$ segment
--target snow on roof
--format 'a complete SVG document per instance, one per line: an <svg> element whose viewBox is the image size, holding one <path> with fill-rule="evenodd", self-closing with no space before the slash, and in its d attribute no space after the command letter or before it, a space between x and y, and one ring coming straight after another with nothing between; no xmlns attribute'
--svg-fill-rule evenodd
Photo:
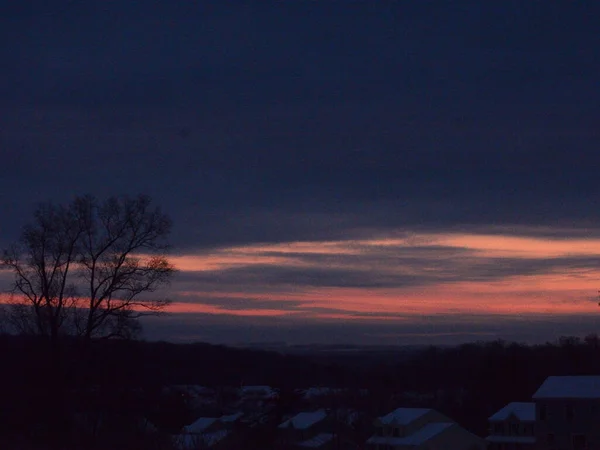
<svg viewBox="0 0 600 450"><path fill-rule="evenodd" d="M399 408L378 419L385 424L390 424L394 423L404 425L406 425L430 411L432 410L428 408Z"/></svg>
<svg viewBox="0 0 600 450"><path fill-rule="evenodd" d="M242 417L245 414L242 412L238 412L233 414L228 415L224 415L219 418L220 421L226 423L234 422Z"/></svg>
<svg viewBox="0 0 600 450"><path fill-rule="evenodd" d="M531 402L511 402L498 411L488 418L488 420L493 421L503 421L508 419L511 414L517 417L521 421L535 421L535 403Z"/></svg>
<svg viewBox="0 0 600 450"><path fill-rule="evenodd" d="M317 448L329 442L333 439L333 433L321 433L309 439L299 443L298 445L304 447Z"/></svg>
<svg viewBox="0 0 600 450"><path fill-rule="evenodd" d="M491 435L485 438L488 442L501 443L514 443L533 444L536 442L536 438L533 436L496 435Z"/></svg>
<svg viewBox="0 0 600 450"><path fill-rule="evenodd" d="M455 424L452 423L430 423L408 436L404 437L393 437L373 436L367 440L367 444L379 444L395 446L400 446L405 445L412 446L421 445Z"/></svg>
<svg viewBox="0 0 600 450"><path fill-rule="evenodd" d="M279 428L285 428L292 427L296 429L306 429L319 422L326 418L327 414L323 409L312 412L302 412L285 421L279 425Z"/></svg>
<svg viewBox="0 0 600 450"><path fill-rule="evenodd" d="M550 376L543 383L533 396L534 399L543 398L595 398L600 399L600 376Z"/></svg>
<svg viewBox="0 0 600 450"><path fill-rule="evenodd" d="M218 420L218 418L213 418L201 417L194 422L190 425L184 427L185 433L200 433L204 432L204 431Z"/></svg>

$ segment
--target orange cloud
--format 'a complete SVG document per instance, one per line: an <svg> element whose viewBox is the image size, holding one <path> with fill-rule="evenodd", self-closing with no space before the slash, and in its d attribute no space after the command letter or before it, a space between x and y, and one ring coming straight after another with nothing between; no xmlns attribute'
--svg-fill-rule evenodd
<svg viewBox="0 0 600 450"><path fill-rule="evenodd" d="M443 234L439 235L427 235L439 245L468 249L479 252L489 257L534 258L549 258L571 256L600 255L600 239L543 239L537 238L494 235L452 234Z"/></svg>
<svg viewBox="0 0 600 450"><path fill-rule="evenodd" d="M174 312L276 317L283 316L339 320L405 320L443 314L486 315L550 315L595 314L600 312L594 297L599 285L600 267L560 268L550 265L548 269L519 274L517 266L509 275L494 277L473 277L472 281L458 279L452 283L441 275L460 264L462 270L477 269L479 261L491 258L492 263L506 259L506 265L525 259L542 262L548 258L600 257L600 239L545 239L494 234L443 233L414 233L405 235L352 240L297 242L226 247L196 254L177 255L170 259L183 272L217 273L230 269L260 267L307 268L329 270L336 268L376 272L390 277L431 275L433 281L416 286L384 288L378 287L319 287L270 281L268 285L260 286L260 275L250 291L242 284L234 286L220 285L217 293L201 283L195 285L192 277L178 286L176 281L173 287L180 302L173 303L168 310ZM215 298L249 301L247 309L231 309L203 303L202 298ZM465 250L466 258L458 258L452 251L443 257L436 253L418 253L418 248L434 248ZM388 255L400 254L409 246L422 264L412 264L410 259L396 261ZM314 258L314 255L337 256L342 258ZM253 303L254 299L262 301L260 307ZM6 301L6 296L0 296L0 301Z"/></svg>
<svg viewBox="0 0 600 450"><path fill-rule="evenodd" d="M258 317L258 316L273 317L291 315L290 311L286 311L275 309L254 309L250 308L241 310L234 310L222 308L216 306L200 304L195 304L175 302L168 306L168 312L173 313L192 313L215 314L223 314L235 316Z"/></svg>

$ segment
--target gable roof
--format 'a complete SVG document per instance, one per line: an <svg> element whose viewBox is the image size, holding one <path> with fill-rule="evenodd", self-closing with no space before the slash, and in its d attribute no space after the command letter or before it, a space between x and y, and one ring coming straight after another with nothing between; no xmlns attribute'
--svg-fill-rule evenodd
<svg viewBox="0 0 600 450"><path fill-rule="evenodd" d="M600 399L600 376L550 376L544 382L537 391L533 395L533 399L548 398L589 398Z"/></svg>
<svg viewBox="0 0 600 450"><path fill-rule="evenodd" d="M402 425L407 425L418 418L431 411L431 409L427 408L398 408L384 416L379 417L379 421L385 424L390 424L394 423Z"/></svg>
<svg viewBox="0 0 600 450"><path fill-rule="evenodd" d="M407 446L416 446L421 445L442 432L456 424L450 423L429 423L410 435L405 437L373 436L367 440L367 444L382 444L396 446L406 445Z"/></svg>
<svg viewBox="0 0 600 450"><path fill-rule="evenodd" d="M219 421L226 423L234 422L241 418L244 414L243 412L239 412L232 414L228 415L224 415L219 418Z"/></svg>
<svg viewBox="0 0 600 450"><path fill-rule="evenodd" d="M488 418L488 420L493 421L503 421L508 419L511 414L515 416L518 420L523 421L535 421L535 403L531 402L511 402L498 411Z"/></svg>
<svg viewBox="0 0 600 450"><path fill-rule="evenodd" d="M296 429L306 429L315 424L325 419L327 415L325 411L321 409L313 412L302 412L285 421L279 425L279 428L285 428L292 427Z"/></svg>

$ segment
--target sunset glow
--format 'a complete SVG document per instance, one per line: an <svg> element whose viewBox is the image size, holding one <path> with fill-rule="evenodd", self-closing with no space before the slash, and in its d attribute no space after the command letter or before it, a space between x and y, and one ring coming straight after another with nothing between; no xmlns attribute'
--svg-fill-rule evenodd
<svg viewBox="0 0 600 450"><path fill-rule="evenodd" d="M407 233L402 237L331 241L291 242L218 248L211 251L175 255L170 259L180 271L168 294L174 300L168 310L172 313L190 313L242 317L286 317L317 321L321 320L405 322L426 317L464 314L478 316L557 316L598 313L596 294L600 278L600 239L546 239L495 234ZM0 301L9 301L5 294Z"/></svg>
<svg viewBox="0 0 600 450"><path fill-rule="evenodd" d="M412 234L407 237L315 242L296 242L221 248L205 254L176 256L173 260L185 277L176 294L178 300L171 311L231 315L266 316L281 315L309 317L314 319L375 320L407 320L411 317L452 314L519 315L551 315L592 314L598 312L595 296L600 276L596 261L600 261L600 239L547 239L488 234ZM338 274L348 272L346 282L319 280L314 271L325 273L332 270ZM298 282L273 281L268 278L269 270L285 270ZM230 302L244 300L244 304L233 309ZM576 267L572 267L572 258L582 259ZM219 284L222 277L237 283L229 283ZM193 281L193 273L203 275L198 281ZM305 275L305 270L310 270L310 278ZM316 276L318 287L311 279Z"/></svg>

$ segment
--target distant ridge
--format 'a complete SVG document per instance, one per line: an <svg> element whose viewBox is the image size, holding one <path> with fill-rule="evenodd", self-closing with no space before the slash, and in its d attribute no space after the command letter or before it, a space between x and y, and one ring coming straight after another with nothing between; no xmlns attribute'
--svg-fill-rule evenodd
<svg viewBox="0 0 600 450"><path fill-rule="evenodd" d="M343 344L289 344L285 342L253 342L249 343L239 343L232 346L238 348L267 350L287 354L312 354L335 353L360 353L364 352L381 353L410 353L423 350L432 346L429 345L365 345ZM435 347L450 347L452 346L437 345Z"/></svg>

